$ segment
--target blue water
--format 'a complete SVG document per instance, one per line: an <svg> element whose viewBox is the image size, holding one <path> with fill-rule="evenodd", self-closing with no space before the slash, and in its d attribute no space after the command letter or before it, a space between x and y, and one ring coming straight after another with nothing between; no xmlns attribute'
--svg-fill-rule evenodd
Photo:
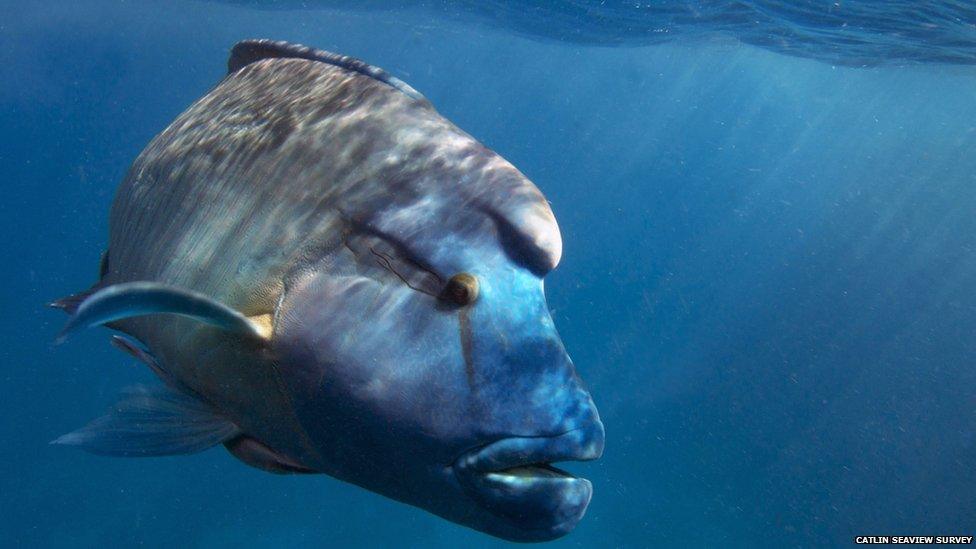
<svg viewBox="0 0 976 549"><path fill-rule="evenodd" d="M952 62L897 53L933 44L925 36L883 35L889 46L872 42L872 56L892 62L859 63L857 51L823 48L823 55L789 55L706 32L650 45L607 48L547 34L546 40L480 17L438 17L430 10L258 10L220 2L0 3L0 151L3 313L0 500L0 546L294 547L350 546L491 547L502 542L325 476L278 477L245 467L220 449L185 458L104 459L46 443L106 410L126 384L151 381L151 373L108 345L108 330L94 330L54 347L64 316L43 308L45 301L85 288L96 279L113 192L132 159L157 132L223 76L228 48L243 37L282 38L356 56L387 69L425 94L439 111L519 167L547 194L566 243L562 265L547 278L547 294L563 339L599 406L607 431L607 450L601 461L566 466L594 482L594 500L578 529L552 546L846 546L854 534L976 534L976 68L960 60L974 54L961 39L950 44Z"/></svg>
<svg viewBox="0 0 976 549"><path fill-rule="evenodd" d="M848 0L838 1L816 0L567 0L543 2L535 0L402 0L396 3L382 0L216 0L260 9L275 10L329 6L365 10L386 10L408 7L427 16L444 20L480 23L536 38L593 45L644 45L721 36L781 53L855 66L900 65L921 62L976 64L976 4L966 0Z"/></svg>

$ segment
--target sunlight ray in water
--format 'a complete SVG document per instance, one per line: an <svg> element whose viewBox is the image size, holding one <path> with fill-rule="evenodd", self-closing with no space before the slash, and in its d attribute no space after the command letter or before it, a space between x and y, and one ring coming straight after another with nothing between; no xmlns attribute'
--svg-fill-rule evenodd
<svg viewBox="0 0 976 549"><path fill-rule="evenodd" d="M501 547L504 539L550 540L555 547L843 547L861 535L971 535L976 529L976 153L976 41L971 1L570 1L378 0L83 2L20 3L0 17L0 156L4 359L0 547ZM43 308L51 302L92 328L54 345L66 316ZM64 445L143 459L110 459L73 451ZM306 43L366 63L293 45Z"/></svg>

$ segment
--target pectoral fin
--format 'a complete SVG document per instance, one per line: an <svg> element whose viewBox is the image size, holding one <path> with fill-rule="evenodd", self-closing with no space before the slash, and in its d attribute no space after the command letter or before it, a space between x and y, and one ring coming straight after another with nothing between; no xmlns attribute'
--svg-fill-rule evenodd
<svg viewBox="0 0 976 549"><path fill-rule="evenodd" d="M241 431L235 424L215 413L213 409L202 401L164 386L153 387L137 386L127 391L124 398L107 414L96 419L84 427L54 440L52 444L77 446L95 454L128 457L145 457L196 453L239 436Z"/></svg>
<svg viewBox="0 0 976 549"><path fill-rule="evenodd" d="M112 345L121 350L129 354L150 368L169 388L187 395L199 398L195 391L180 381L166 370L157 358L140 342L130 337L117 335L113 335L111 341Z"/></svg>
<svg viewBox="0 0 976 549"><path fill-rule="evenodd" d="M127 353L146 365L164 381L169 382L170 378L169 374L163 369L156 358L143 346L133 339L129 337L117 335L113 335L111 339L111 344L117 348Z"/></svg>
<svg viewBox="0 0 976 549"><path fill-rule="evenodd" d="M303 473L308 474L316 472L295 460L276 451L254 438L245 435L241 435L223 443L230 453L248 465L266 471L279 474Z"/></svg>
<svg viewBox="0 0 976 549"><path fill-rule="evenodd" d="M96 292L98 287L64 297L48 303L48 306L53 308L60 309L69 314L73 315L81 304L94 293Z"/></svg>
<svg viewBox="0 0 976 549"><path fill-rule="evenodd" d="M129 282L105 287L87 296L77 304L72 303L74 310L72 317L59 335L57 341L62 342L73 332L79 328L96 326L127 318L155 314L174 314L196 319L220 328L261 340L267 339L270 335L270 323L255 322L239 312L203 294L154 282Z"/></svg>

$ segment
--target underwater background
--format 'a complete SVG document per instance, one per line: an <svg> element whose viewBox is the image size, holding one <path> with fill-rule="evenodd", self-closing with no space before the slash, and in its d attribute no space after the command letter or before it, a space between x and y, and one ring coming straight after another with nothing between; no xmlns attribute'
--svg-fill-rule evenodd
<svg viewBox="0 0 976 549"><path fill-rule="evenodd" d="M161 1L2 2L0 6L0 199L3 391L0 400L0 546L289 547L358 546L493 547L503 542L326 476L275 476L249 468L218 448L188 458L106 459L47 443L104 412L125 385L153 382L150 371L108 345L108 330L91 330L60 346L52 343L65 318L44 303L88 287L97 275L113 192L133 159L156 133L223 77L229 47L243 38L274 38L351 55L384 68L425 94L443 115L511 161L547 194L563 232L564 261L547 279L547 297L565 344L595 398L608 432L602 460L565 467L594 482L594 500L578 529L552 546L847 546L855 535L974 535L976 523L976 14L970 2L543 2L272 3Z"/></svg>

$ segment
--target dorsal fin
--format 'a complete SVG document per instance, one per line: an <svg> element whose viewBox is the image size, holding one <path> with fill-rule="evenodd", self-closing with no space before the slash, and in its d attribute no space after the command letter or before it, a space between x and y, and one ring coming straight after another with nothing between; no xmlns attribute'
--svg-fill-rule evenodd
<svg viewBox="0 0 976 549"><path fill-rule="evenodd" d="M231 74L250 64L264 59L279 58L297 58L321 62L339 67L374 79L384 83L400 91L413 99L426 100L423 95L401 80L379 68L368 64L358 59L283 41L276 41L265 39L253 39L239 42L232 48L228 62L228 74Z"/></svg>

